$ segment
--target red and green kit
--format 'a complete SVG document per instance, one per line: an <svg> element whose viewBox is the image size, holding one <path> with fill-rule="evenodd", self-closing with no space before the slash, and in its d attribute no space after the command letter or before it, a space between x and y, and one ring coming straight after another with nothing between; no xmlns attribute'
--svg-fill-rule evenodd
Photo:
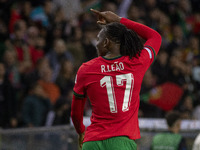
<svg viewBox="0 0 200 150"><path fill-rule="evenodd" d="M73 122L78 133L82 133L85 131L85 127L83 124L83 114L84 102L87 96L90 100L92 108L91 125L87 127L85 134L84 142L91 141L95 141L104 140L112 137L121 136L126 136L130 139L134 140L140 138L140 134L138 122L138 113L140 98L139 100L139 95L144 74L154 60L159 50L161 41L160 35L152 29L146 26L124 18L119 22L123 24L128 28L133 30L140 36L146 40L144 47L140 54L136 57L123 56L119 56L115 58L109 59L100 56L88 62L82 64L77 73L76 80L74 88L74 98L72 104L72 116L77 116L72 118Z"/></svg>

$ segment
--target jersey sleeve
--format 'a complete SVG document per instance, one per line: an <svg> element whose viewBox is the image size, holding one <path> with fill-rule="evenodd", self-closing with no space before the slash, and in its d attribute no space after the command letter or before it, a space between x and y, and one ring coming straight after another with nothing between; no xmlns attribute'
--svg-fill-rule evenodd
<svg viewBox="0 0 200 150"><path fill-rule="evenodd" d="M143 61L148 63L149 65L153 63L155 59L156 55L156 52L155 51L151 46L145 45L143 50L142 51L140 55L140 59L143 59Z"/></svg>
<svg viewBox="0 0 200 150"><path fill-rule="evenodd" d="M74 96L73 96L71 108L71 115L72 121L77 132L79 134L83 133L85 131L85 127L83 123L84 105L85 107L86 98L81 99Z"/></svg>
<svg viewBox="0 0 200 150"><path fill-rule="evenodd" d="M85 82L85 75L86 77L85 72L84 65L82 65L79 69L76 75L74 89L73 87L74 96L78 97L79 98L84 98L86 97Z"/></svg>
<svg viewBox="0 0 200 150"><path fill-rule="evenodd" d="M141 37L145 40L146 40L145 44L144 45L144 49L149 55L149 57L154 59L158 52L160 48L161 44L161 39L162 41L160 34L156 31L152 29L147 26L144 25L130 20L125 18L122 18L120 21L120 23L124 24L128 29L130 29L134 31Z"/></svg>

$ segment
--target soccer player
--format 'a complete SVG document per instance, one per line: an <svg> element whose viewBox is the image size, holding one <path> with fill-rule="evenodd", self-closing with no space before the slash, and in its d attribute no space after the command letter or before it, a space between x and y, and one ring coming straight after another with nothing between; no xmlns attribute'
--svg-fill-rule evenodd
<svg viewBox="0 0 200 150"><path fill-rule="evenodd" d="M134 140L140 138L140 134L138 122L139 96L142 80L145 73L155 58L159 50L161 43L161 36L154 30L146 26L127 19L120 17L114 13L109 11L101 12L91 9L98 17L97 24L104 25L97 36L97 44L96 46L99 57L82 64L77 73L74 89L74 94L72 102L72 108L71 117L76 130L79 135L79 144L82 150L135 150L138 149ZM85 132L85 127L83 123L83 118L84 106L87 96L91 102L92 108L91 124ZM141 42L138 35L146 40L144 46Z"/></svg>
<svg viewBox="0 0 200 150"><path fill-rule="evenodd" d="M185 140L179 133L180 132L181 118L180 113L175 111L170 111L172 112L167 113L166 117L166 121L168 126L169 132L159 133L153 137L152 145L151 146L151 150L187 150L187 148Z"/></svg>

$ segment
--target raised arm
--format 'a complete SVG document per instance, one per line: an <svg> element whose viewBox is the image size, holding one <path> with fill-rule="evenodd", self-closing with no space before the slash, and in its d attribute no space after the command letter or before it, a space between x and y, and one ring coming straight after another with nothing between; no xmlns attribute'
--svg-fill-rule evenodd
<svg viewBox="0 0 200 150"><path fill-rule="evenodd" d="M156 31L152 29L147 26L144 25L130 20L125 18L121 18L120 23L124 24L127 28L133 30L141 37L146 40L145 44L143 45L148 46L149 46L153 48L155 50L156 54L157 54L160 48L161 42L161 38L160 34Z"/></svg>
<svg viewBox="0 0 200 150"><path fill-rule="evenodd" d="M97 23L103 25L113 22L118 22L125 25L128 28L135 31L139 36L146 40L145 44L143 45L148 46L149 46L153 48L155 50L156 54L158 53L161 43L161 38L160 34L156 31L144 25L130 20L125 18L122 18L114 13L110 11L100 12L96 10L91 9L91 11L98 15L98 18Z"/></svg>

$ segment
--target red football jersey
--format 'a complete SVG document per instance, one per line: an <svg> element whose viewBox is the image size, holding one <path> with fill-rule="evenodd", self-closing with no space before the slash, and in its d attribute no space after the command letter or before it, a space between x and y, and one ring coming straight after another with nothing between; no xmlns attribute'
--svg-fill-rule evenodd
<svg viewBox="0 0 200 150"><path fill-rule="evenodd" d="M144 74L149 67L153 61L155 56L159 49L161 41L158 36L154 37L156 31L153 30L147 27L124 18L122 18L120 22L124 24L129 28L134 28L139 35L142 35L142 29L150 33L145 32L147 40L144 48L141 52L140 56L131 58L131 60L129 56L120 56L116 58L111 59L107 59L103 57L98 57L86 63L82 64L78 71L75 84L74 89L75 96L80 97L88 97L91 103L92 107L91 125L87 128L85 133L84 142L89 141L105 140L111 137L120 136L127 136L131 139L136 139L140 138L140 134L138 122L139 95ZM76 125L76 129L81 128ZM76 108L76 105L72 106ZM75 112L75 109L72 110Z"/></svg>
<svg viewBox="0 0 200 150"><path fill-rule="evenodd" d="M138 124L139 95L142 81L145 72L153 61L153 52L149 48L145 48L149 50L142 50L140 58L133 58L130 60L129 56L122 56L118 58L112 59L106 59L102 57L99 57L88 62L83 64L80 68L77 74L76 85L75 83L74 92L80 95L87 95L91 103L92 107L91 125L87 128L84 141L90 141L103 140L111 137L118 136L127 136L131 139L136 139L140 138L140 134Z"/></svg>

